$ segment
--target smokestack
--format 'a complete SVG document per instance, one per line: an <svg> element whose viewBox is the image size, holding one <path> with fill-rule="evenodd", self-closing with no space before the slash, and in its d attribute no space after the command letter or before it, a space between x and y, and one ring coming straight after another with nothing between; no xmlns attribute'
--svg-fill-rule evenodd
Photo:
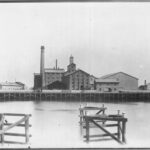
<svg viewBox="0 0 150 150"><path fill-rule="evenodd" d="M146 79L144 82L145 87L147 83L146 84Z"/></svg>
<svg viewBox="0 0 150 150"><path fill-rule="evenodd" d="M56 70L57 68L57 58L56 60Z"/></svg>
<svg viewBox="0 0 150 150"><path fill-rule="evenodd" d="M45 85L45 80L44 67L44 48L45 50L44 46L41 46L41 58L40 67L41 81L41 86L44 87Z"/></svg>

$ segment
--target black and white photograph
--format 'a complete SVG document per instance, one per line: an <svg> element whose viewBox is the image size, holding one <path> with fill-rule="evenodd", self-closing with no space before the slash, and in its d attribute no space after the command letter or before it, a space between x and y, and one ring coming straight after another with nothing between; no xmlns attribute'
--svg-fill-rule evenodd
<svg viewBox="0 0 150 150"><path fill-rule="evenodd" d="M94 1L56 0L34 0L15 0L0 0L0 148L67 148L150 148L150 42L150 2L117 0L117 1L98 0Z"/></svg>

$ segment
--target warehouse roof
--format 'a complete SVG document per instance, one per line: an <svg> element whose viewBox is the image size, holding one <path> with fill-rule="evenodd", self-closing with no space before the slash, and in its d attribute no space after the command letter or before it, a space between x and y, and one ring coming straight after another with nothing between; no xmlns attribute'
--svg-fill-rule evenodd
<svg viewBox="0 0 150 150"><path fill-rule="evenodd" d="M137 79L137 80L139 79L135 77L123 72L116 72L118 73L113 73L105 75L99 78L104 79L105 79L114 75L121 73L131 77Z"/></svg>
<svg viewBox="0 0 150 150"><path fill-rule="evenodd" d="M66 72L65 76L71 75L75 73L80 71L88 75L90 75L88 73L80 69L75 70L74 72L68 73Z"/></svg>
<svg viewBox="0 0 150 150"><path fill-rule="evenodd" d="M1 82L0 85L5 86L18 86L19 85L20 86L25 85L23 83L19 82Z"/></svg>

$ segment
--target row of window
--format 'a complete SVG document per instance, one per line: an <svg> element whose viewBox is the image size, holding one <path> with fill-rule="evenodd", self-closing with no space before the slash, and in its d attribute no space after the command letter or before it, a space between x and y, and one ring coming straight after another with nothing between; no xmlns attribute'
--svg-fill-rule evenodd
<svg viewBox="0 0 150 150"><path fill-rule="evenodd" d="M72 77L75 78L76 77L77 78L81 77L82 78L87 78L89 77L84 74L73 74Z"/></svg>
<svg viewBox="0 0 150 150"><path fill-rule="evenodd" d="M46 80L60 80L62 78L58 77L47 77Z"/></svg>

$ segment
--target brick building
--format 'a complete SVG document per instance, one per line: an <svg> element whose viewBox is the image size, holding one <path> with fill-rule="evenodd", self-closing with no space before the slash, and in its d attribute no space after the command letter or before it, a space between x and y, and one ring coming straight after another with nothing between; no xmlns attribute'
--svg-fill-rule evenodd
<svg viewBox="0 0 150 150"><path fill-rule="evenodd" d="M57 64L57 59L56 62L56 66L53 68L45 68L44 65L45 67L44 60L44 48L45 50L44 46L41 46L41 54L40 69L40 73L34 73L34 89L39 89L44 88L42 89L47 89L49 85L57 81L61 82L62 81L62 77L65 71L64 69L58 67Z"/></svg>
<svg viewBox="0 0 150 150"><path fill-rule="evenodd" d="M76 69L76 64L74 63L74 59L72 55L71 55L69 59L69 65L67 66L67 70L64 74L62 78L62 82L66 85L67 89L72 90L83 90L90 89L90 75L84 71L80 69Z"/></svg>
<svg viewBox="0 0 150 150"><path fill-rule="evenodd" d="M62 79L62 82L66 85L67 89L72 90L85 90L90 89L90 85L89 80L90 75L87 73L80 69L79 69L75 71L64 75Z"/></svg>

